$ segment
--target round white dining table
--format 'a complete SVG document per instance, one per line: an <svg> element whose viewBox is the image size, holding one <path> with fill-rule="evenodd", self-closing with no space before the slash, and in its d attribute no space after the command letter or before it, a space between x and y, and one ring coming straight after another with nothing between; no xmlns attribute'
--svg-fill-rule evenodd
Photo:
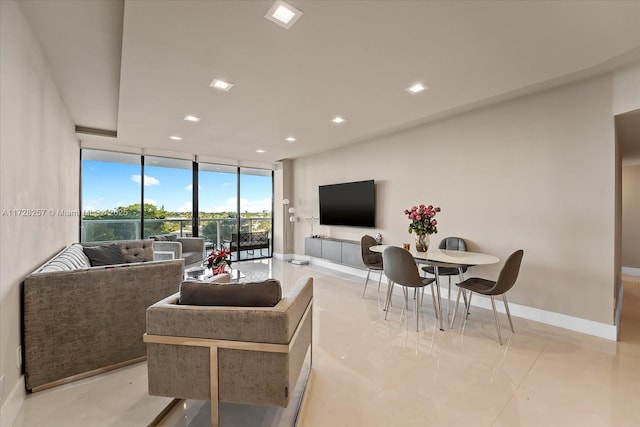
<svg viewBox="0 0 640 427"><path fill-rule="evenodd" d="M434 274L436 281L436 287L438 298L438 316L440 323L440 329L444 330L443 324L440 292L439 267L449 267L458 268L459 274L462 281L463 277L463 267L479 265L486 265L498 263L501 259L492 255L482 253L466 251L439 249L434 248L424 252L420 252L413 249L409 250L414 259L419 262L423 262L434 267ZM397 245L375 245L368 248L374 252L383 253L387 247ZM448 299L450 302L450 287Z"/></svg>
<svg viewBox="0 0 640 427"><path fill-rule="evenodd" d="M412 248L410 251L415 260L426 261L430 261L447 264L453 264L447 266L462 266L485 265L498 263L501 260L497 257L492 255L475 252L440 249L430 249L425 252L419 252ZM369 248L371 251L381 253L388 247L398 245L376 245Z"/></svg>

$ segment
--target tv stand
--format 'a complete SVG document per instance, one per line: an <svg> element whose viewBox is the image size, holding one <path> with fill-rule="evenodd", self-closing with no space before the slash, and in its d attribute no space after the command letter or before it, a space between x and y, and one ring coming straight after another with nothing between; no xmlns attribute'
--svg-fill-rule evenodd
<svg viewBox="0 0 640 427"><path fill-rule="evenodd" d="M305 240L305 255L330 261L336 263L359 268L366 268L362 262L360 242L351 240L328 238L306 237Z"/></svg>

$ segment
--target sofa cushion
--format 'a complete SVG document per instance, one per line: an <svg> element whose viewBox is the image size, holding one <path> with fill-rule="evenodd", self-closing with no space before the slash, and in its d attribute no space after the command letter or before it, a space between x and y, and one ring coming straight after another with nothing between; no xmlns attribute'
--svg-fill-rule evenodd
<svg viewBox="0 0 640 427"><path fill-rule="evenodd" d="M98 266L109 265L124 264L127 262L121 251L119 245L115 243L106 244L93 246L87 246L82 249L91 262L91 266Z"/></svg>
<svg viewBox="0 0 640 427"><path fill-rule="evenodd" d="M274 279L269 279L262 282L258 282L233 284L208 283L187 281L183 282L180 287L180 294L178 304L185 305L216 306L257 307L272 307L276 305L282 297L282 293L280 282Z"/></svg>
<svg viewBox="0 0 640 427"><path fill-rule="evenodd" d="M177 235L173 234L164 234L162 235L150 236L150 238L156 241L177 241Z"/></svg>
<svg viewBox="0 0 640 427"><path fill-rule="evenodd" d="M149 239L147 240L136 240L120 242L118 244L127 263L154 261L154 257L153 240Z"/></svg>
<svg viewBox="0 0 640 427"><path fill-rule="evenodd" d="M188 265L201 262L203 260L203 256L201 252L182 252L182 257L184 260L185 265Z"/></svg>
<svg viewBox="0 0 640 427"><path fill-rule="evenodd" d="M72 244L43 266L38 272L45 273L43 272L66 271L91 267L91 262L84 252L82 246L79 244Z"/></svg>

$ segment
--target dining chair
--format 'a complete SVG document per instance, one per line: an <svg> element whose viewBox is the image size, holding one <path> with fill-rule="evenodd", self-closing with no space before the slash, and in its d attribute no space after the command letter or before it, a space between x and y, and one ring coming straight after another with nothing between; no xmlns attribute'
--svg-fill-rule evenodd
<svg viewBox="0 0 640 427"><path fill-rule="evenodd" d="M457 237L446 237L440 241L438 248L441 249L450 250L467 251L467 247L464 239ZM452 267L439 267L439 276L453 276L459 274L458 268ZM425 266L421 268L425 272L429 274L434 275L434 268L431 266ZM466 272L467 267L463 267L463 272Z"/></svg>
<svg viewBox="0 0 640 427"><path fill-rule="evenodd" d="M361 250L362 262L367 268L367 274L362 297L364 298L369 279L370 274L372 270L377 271L379 274L378 290L379 292L383 270L383 257L381 253L370 251L370 247L378 244L375 239L375 238L369 235L364 235L361 239Z"/></svg>
<svg viewBox="0 0 640 427"><path fill-rule="evenodd" d="M408 288L412 288L416 289L420 288L424 291L424 286L431 285L431 290L434 307L437 317L438 310L435 299L433 286L434 278L427 278L421 277L414 259L410 252L402 248L391 246L384 250L383 255L384 272L389 280L387 292L385 310L386 308L385 321L390 310L390 302L394 283L403 286L405 302L403 309L406 307L408 312ZM417 292L415 300L416 332L419 330L419 310L424 292Z"/></svg>
<svg viewBox="0 0 640 427"><path fill-rule="evenodd" d="M512 333L515 333L506 297L506 293L514 286L518 276L524 252L523 250L517 250L508 257L498 276L497 280L493 281L481 278L469 278L457 284L458 288L458 293L451 323L451 327L453 327L458 308L460 297L460 293L466 290L470 291L468 302L470 306L473 292L483 295L490 296L492 306L496 324L498 339L501 346L502 340L500 330L500 326L495 304L495 296L501 295L504 303L506 313L508 318ZM464 319L466 322L466 314Z"/></svg>
<svg viewBox="0 0 640 427"><path fill-rule="evenodd" d="M440 241L438 249L467 251L466 243L464 239L457 237L446 237ZM448 276L449 284L449 292L450 290L451 276L460 275L461 273L457 267L439 267L439 276ZM435 274L434 267L429 265L421 268L426 273L433 275ZM467 272L467 268L465 265L462 269L462 273ZM461 276L461 282L463 279Z"/></svg>

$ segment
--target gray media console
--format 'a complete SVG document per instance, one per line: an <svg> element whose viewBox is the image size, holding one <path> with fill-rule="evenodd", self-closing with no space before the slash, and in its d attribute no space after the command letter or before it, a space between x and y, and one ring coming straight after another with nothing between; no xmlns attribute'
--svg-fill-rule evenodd
<svg viewBox="0 0 640 427"><path fill-rule="evenodd" d="M325 238L305 238L305 255L323 259L333 262L359 268L365 268L361 258L360 242L349 240Z"/></svg>

